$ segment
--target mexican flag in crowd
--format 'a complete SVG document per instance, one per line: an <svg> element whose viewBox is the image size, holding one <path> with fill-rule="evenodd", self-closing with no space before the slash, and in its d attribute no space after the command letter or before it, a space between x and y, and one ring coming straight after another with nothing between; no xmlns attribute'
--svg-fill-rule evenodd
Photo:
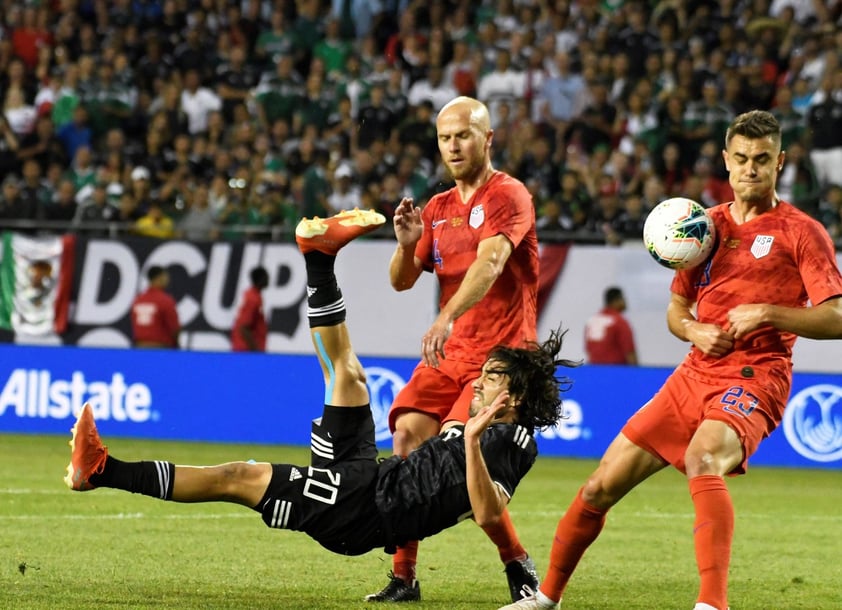
<svg viewBox="0 0 842 610"><path fill-rule="evenodd" d="M2 250L0 254L0 327L13 331L18 334L33 336L43 336L55 333L61 333L66 330L74 264L75 237L71 235L40 237L32 237L12 232L3 232L2 237Z"/></svg>

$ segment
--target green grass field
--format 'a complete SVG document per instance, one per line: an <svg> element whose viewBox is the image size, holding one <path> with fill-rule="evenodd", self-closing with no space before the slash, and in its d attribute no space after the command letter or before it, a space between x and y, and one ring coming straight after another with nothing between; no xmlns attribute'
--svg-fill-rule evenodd
<svg viewBox="0 0 842 610"><path fill-rule="evenodd" d="M376 551L355 559L333 555L303 534L268 529L257 514L238 506L220 504L180 505L110 490L72 493L61 482L69 455L67 437L0 435L0 609L187 608L216 609L347 609L372 607L360 599L381 587L390 568L389 557ZM753 468L747 476L729 481L737 513L730 599L733 610L785 609L826 610L842 608L842 476L839 472ZM606 529L586 555L570 585L563 606L566 610L691 609L697 585L691 533L693 517L684 479L675 471L665 471L642 485L610 513ZM422 543L418 562L423 601L410 607L422 609L493 609L507 602L508 593L496 550L475 525L468 521ZM510 511L523 541L543 574L556 521L595 462L543 457L520 486ZM168 459L177 463L210 464L242 458L306 464L307 450L298 448L158 442L105 438L112 454L123 459Z"/></svg>

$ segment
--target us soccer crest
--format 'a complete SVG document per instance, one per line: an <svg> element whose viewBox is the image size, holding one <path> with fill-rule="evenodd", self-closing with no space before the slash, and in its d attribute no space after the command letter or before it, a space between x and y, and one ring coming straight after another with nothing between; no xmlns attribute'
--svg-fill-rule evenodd
<svg viewBox="0 0 842 610"><path fill-rule="evenodd" d="M757 235L751 247L751 252L756 259L761 258L769 254L774 238L773 236L761 235Z"/></svg>
<svg viewBox="0 0 842 610"><path fill-rule="evenodd" d="M484 221L484 212L483 205L481 204L476 206L472 209L470 213L469 224L472 228L476 229L482 225Z"/></svg>

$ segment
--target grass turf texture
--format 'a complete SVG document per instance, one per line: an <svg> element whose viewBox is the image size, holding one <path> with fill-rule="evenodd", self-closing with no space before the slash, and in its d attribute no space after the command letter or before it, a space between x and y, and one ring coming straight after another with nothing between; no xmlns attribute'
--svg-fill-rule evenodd
<svg viewBox="0 0 842 610"><path fill-rule="evenodd" d="M0 435L0 609L188 608L215 609L336 609L371 608L361 597L384 586L390 558L378 551L350 559L329 553L304 534L267 529L256 512L231 504L183 505L110 490L73 493L61 482L69 455L68 436ZM730 604L735 610L766 609L830 610L842 607L839 583L842 579L842 487L839 472L753 468L747 476L729 480L737 517L731 573ZM692 508L683 477L668 469L644 483L610 513L606 529L584 558L567 591L564 610L691 609L697 585L692 542ZM474 524L466 522L421 543L419 570L423 601L411 608L461 610L497 607L508 601L506 582L495 549ZM542 457L521 485L510 507L519 534L543 575L556 522L595 462ZM307 450L298 448L142 441L105 437L111 453L122 459L167 459L177 463L208 464L244 459L307 463Z"/></svg>

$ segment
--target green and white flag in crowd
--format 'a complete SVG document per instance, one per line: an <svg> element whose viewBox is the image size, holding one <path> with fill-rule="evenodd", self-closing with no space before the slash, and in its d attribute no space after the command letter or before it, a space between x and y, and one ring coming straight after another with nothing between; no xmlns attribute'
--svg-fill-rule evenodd
<svg viewBox="0 0 842 610"><path fill-rule="evenodd" d="M3 232L2 237L2 251L0 255L0 327L30 336L40 336L64 332L67 322L73 271L75 239L73 235L41 237L32 237L12 232Z"/></svg>

